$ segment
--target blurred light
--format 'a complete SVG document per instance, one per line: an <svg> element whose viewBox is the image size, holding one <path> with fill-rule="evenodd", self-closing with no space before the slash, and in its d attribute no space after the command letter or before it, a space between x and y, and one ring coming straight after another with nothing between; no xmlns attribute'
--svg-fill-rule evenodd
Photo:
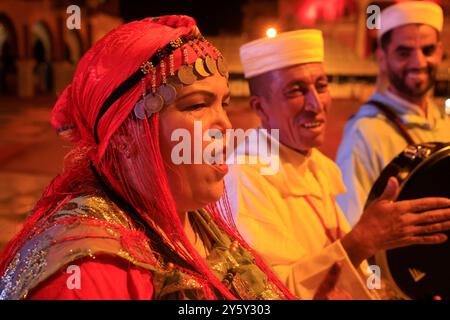
<svg viewBox="0 0 450 320"><path fill-rule="evenodd" d="M300 24L307 26L312 26L320 20L330 21L334 21L343 16L345 12L346 8L351 8L349 1L343 0L302 0L300 4L297 7L297 19Z"/></svg>
<svg viewBox="0 0 450 320"><path fill-rule="evenodd" d="M277 31L276 29L271 27L272 28L268 28L266 31L266 36L269 38L273 38L277 35Z"/></svg>
<svg viewBox="0 0 450 320"><path fill-rule="evenodd" d="M301 12L302 18L302 22L306 25L313 25L316 21L318 17L319 9L319 8L316 3L312 4L302 13Z"/></svg>
<svg viewBox="0 0 450 320"><path fill-rule="evenodd" d="M447 100L446 98L445 105L445 110L446 114L450 115L450 98L448 98Z"/></svg>

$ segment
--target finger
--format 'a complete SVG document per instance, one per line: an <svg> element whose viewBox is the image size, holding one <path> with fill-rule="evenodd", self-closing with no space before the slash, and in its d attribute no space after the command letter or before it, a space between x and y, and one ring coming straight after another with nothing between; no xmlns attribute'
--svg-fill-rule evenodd
<svg viewBox="0 0 450 320"><path fill-rule="evenodd" d="M450 221L445 222L437 223L436 223L428 225L414 226L413 225L410 229L411 234L415 235L428 234L446 231L450 230Z"/></svg>
<svg viewBox="0 0 450 320"><path fill-rule="evenodd" d="M398 181L395 177L391 176L388 180L385 188L382 194L378 199L379 200L383 200L394 201L397 196L399 187Z"/></svg>
<svg viewBox="0 0 450 320"><path fill-rule="evenodd" d="M408 223L411 224L417 225L418 224L432 224L445 221L450 220L450 208L446 208L448 209L441 209L428 211L417 214L418 213L407 214L408 218Z"/></svg>
<svg viewBox="0 0 450 320"><path fill-rule="evenodd" d="M395 203L396 209L403 212L420 212L434 209L438 209L448 207L450 207L450 199L446 198L432 197L427 197L429 198L424 198L411 200L407 200L399 201Z"/></svg>
<svg viewBox="0 0 450 320"><path fill-rule="evenodd" d="M388 247L386 248L391 249L398 248L413 245L431 245L440 244L446 241L447 241L448 237L445 234L441 233L436 233L438 234L412 236L403 238L397 241L394 241L386 246Z"/></svg>

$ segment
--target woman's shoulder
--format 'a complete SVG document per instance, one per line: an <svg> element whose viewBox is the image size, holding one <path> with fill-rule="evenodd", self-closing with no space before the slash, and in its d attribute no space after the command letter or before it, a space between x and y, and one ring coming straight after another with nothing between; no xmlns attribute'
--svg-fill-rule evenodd
<svg viewBox="0 0 450 320"><path fill-rule="evenodd" d="M149 242L145 234L136 228L127 213L122 210L109 199L101 194L85 194L68 199L58 204L51 215L34 230L15 255L0 280L0 298L9 299L18 299L25 298L28 292L75 261L85 258L94 258L101 255L108 255L136 266L149 270L154 270L158 263L153 251L149 246Z"/></svg>

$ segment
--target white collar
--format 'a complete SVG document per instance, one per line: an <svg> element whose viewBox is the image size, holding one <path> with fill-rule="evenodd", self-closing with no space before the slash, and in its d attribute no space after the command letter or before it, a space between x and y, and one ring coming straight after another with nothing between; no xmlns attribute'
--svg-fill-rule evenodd
<svg viewBox="0 0 450 320"><path fill-rule="evenodd" d="M424 110L419 105L412 103L409 101L392 92L391 90L387 89L384 94L390 99L397 103L401 109L401 113L404 113L415 114L420 116L426 118L426 116ZM427 112L428 114L431 112Z"/></svg>

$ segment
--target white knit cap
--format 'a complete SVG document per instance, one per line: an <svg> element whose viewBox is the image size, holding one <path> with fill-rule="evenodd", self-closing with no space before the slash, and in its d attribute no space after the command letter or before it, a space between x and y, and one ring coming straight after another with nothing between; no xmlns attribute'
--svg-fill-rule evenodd
<svg viewBox="0 0 450 320"><path fill-rule="evenodd" d="M240 56L244 71L245 78L251 78L269 71L271 71L298 64L313 62L323 62L324 58L324 47L322 34L321 30L309 29L300 30L282 33L273 38L263 38L247 43L240 47Z"/></svg>
<svg viewBox="0 0 450 320"><path fill-rule="evenodd" d="M385 33L397 27L408 24L426 24L432 26L441 33L443 26L443 10L438 4L426 1L406 1L388 7L381 12L381 27L378 33L378 39Z"/></svg>

